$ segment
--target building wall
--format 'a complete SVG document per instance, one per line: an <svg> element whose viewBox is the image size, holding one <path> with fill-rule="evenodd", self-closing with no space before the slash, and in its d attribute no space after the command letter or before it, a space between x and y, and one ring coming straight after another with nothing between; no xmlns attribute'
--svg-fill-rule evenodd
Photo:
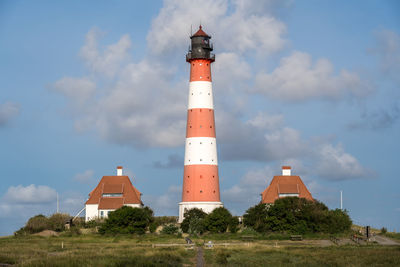
<svg viewBox="0 0 400 267"><path fill-rule="evenodd" d="M98 204L88 204L86 205L85 216L85 220L86 222L92 220L96 219L98 216Z"/></svg>
<svg viewBox="0 0 400 267"><path fill-rule="evenodd" d="M107 218L108 216L108 212L116 210L114 209L105 209L99 210L98 208L98 204L87 204L86 207L86 211L85 220L86 222L98 218ZM140 208L144 207L140 204L127 204L123 206L129 206L135 208ZM101 211L103 211L103 217L101 217Z"/></svg>

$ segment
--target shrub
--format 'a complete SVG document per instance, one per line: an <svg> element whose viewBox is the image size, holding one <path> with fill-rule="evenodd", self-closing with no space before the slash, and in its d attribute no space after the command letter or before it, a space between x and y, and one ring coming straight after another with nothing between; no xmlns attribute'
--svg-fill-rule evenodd
<svg viewBox="0 0 400 267"><path fill-rule="evenodd" d="M387 228L386 227L382 227L381 230L381 234L386 234L387 232Z"/></svg>
<svg viewBox="0 0 400 267"><path fill-rule="evenodd" d="M150 233L154 233L156 230L158 226L159 225L155 222L153 222L149 225L149 229Z"/></svg>
<svg viewBox="0 0 400 267"><path fill-rule="evenodd" d="M237 216L232 216L229 222L228 228L231 233L236 233L239 229L239 220Z"/></svg>
<svg viewBox="0 0 400 267"><path fill-rule="evenodd" d="M343 211L339 209L333 210L329 210L326 205L318 201L311 201L304 198L292 197L287 197L285 198L277 199L274 204L267 208L264 203L257 205L247 210L244 216L244 224L253 228L259 232L265 232L269 231L276 232L285 232L301 234L320 232L333 234L343 232L350 230L352 222L346 211Z"/></svg>
<svg viewBox="0 0 400 267"><path fill-rule="evenodd" d="M181 224L181 228L184 233L197 234L201 234L205 231L205 227L204 220L207 215L205 212L200 209L196 208L192 208L194 209L187 210L184 214L184 219Z"/></svg>
<svg viewBox="0 0 400 267"><path fill-rule="evenodd" d="M244 226L249 227L257 231L258 232L265 232L266 230L266 222L268 214L267 215L268 210L268 206L265 204L261 203L253 207L249 208L246 212L243 217L243 222Z"/></svg>
<svg viewBox="0 0 400 267"><path fill-rule="evenodd" d="M162 234L167 234L172 235L177 233L179 228L176 225L172 224L167 224L169 225L165 225L161 231Z"/></svg>
<svg viewBox="0 0 400 267"><path fill-rule="evenodd" d="M65 224L67 220L71 218L72 217L68 214L56 213L54 214L48 218L49 226L50 227L49 229L59 232L65 230Z"/></svg>
<svg viewBox="0 0 400 267"><path fill-rule="evenodd" d="M232 215L230 213L227 209L223 207L219 207L219 208L214 209L211 213L206 216L205 221L205 225L206 229L212 233L223 233L227 231L228 226L232 219Z"/></svg>
<svg viewBox="0 0 400 267"><path fill-rule="evenodd" d="M49 229L49 219L45 216L41 214L35 216L30 218L26 224L26 225L24 228L25 231L31 234L33 233L37 233L47 229ZM21 228L20 232L22 230Z"/></svg>
<svg viewBox="0 0 400 267"><path fill-rule="evenodd" d="M124 234L130 233L129 234L135 233L136 234L144 234L149 225L153 222L154 218L153 216L153 212L149 207L141 208L134 208L127 206L122 207L109 213L108 217L99 229L99 233L103 234L108 233L115 234L119 233Z"/></svg>

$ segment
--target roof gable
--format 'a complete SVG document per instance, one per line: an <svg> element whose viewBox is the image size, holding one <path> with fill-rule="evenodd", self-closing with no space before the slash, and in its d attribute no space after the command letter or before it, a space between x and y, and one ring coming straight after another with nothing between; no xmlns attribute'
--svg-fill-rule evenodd
<svg viewBox="0 0 400 267"><path fill-rule="evenodd" d="M141 198L141 194L132 184L128 176L103 176L99 183L93 191L89 194L89 198L85 204L93 204L108 203L103 205L109 206L112 201L112 207L117 205L114 203L119 203L117 208L118 208L125 204L142 204ZM103 197L103 194L122 194L122 196L116 197ZM116 199L122 199L122 203L120 200L115 200ZM110 199L115 199L111 201Z"/></svg>
<svg viewBox="0 0 400 267"><path fill-rule="evenodd" d="M313 200L311 193L308 190L299 176L274 176L269 186L263 191L262 196L262 203L268 203L270 204L275 202L275 200L279 198L279 194L299 194L299 198L305 198L311 200Z"/></svg>

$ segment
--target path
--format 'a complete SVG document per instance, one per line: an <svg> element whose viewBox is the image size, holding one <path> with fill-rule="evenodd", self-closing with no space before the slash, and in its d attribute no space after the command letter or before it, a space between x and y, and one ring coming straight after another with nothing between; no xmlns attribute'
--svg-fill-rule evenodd
<svg viewBox="0 0 400 267"><path fill-rule="evenodd" d="M382 236L378 235L376 236L375 237L375 241L379 243L381 245L400 245L399 243L389 238Z"/></svg>
<svg viewBox="0 0 400 267"><path fill-rule="evenodd" d="M203 249L202 247L198 247L197 250L197 257L196 266L199 267L204 267L204 260L203 253Z"/></svg>

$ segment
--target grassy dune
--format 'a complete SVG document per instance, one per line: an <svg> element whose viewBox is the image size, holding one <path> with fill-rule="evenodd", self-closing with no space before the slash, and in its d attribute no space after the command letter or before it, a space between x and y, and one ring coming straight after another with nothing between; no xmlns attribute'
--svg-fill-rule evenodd
<svg viewBox="0 0 400 267"><path fill-rule="evenodd" d="M259 266L331 266L400 266L400 247L392 247L370 246L366 247L348 246L338 247L334 246L322 248L323 247L296 247L274 248L268 248L257 246L252 247L228 248L210 250L206 250L205 255L207 266L219 266L223 265L232 266L250 266L254 267Z"/></svg>

